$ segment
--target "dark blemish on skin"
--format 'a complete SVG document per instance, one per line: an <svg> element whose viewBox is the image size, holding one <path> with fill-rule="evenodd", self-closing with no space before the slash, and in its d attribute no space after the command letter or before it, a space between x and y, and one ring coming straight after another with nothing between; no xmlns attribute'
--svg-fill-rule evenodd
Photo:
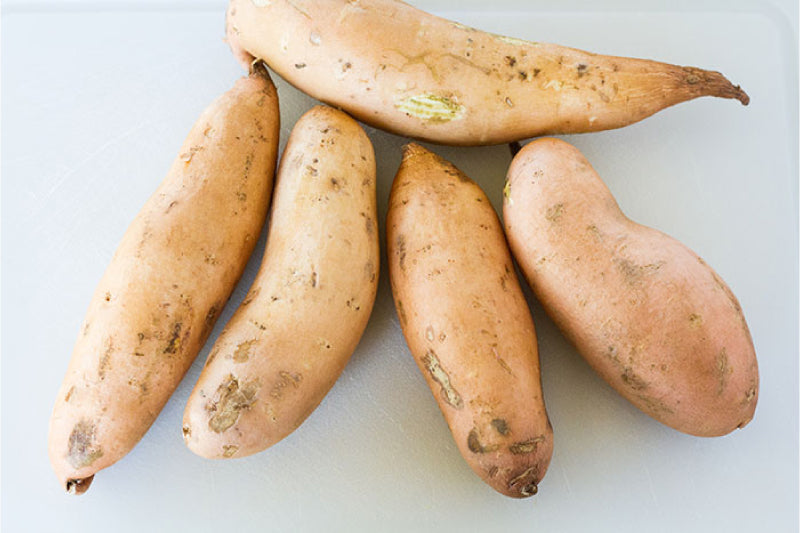
<svg viewBox="0 0 800 533"><path fill-rule="evenodd" d="M306 169L311 176L315 176L315 178L318 174L318 169L310 165L306 167Z"/></svg>
<svg viewBox="0 0 800 533"><path fill-rule="evenodd" d="M463 402L462 398L451 382L450 376L447 372L441 365L437 355L433 350L429 350L422 359L423 367L427 369L434 381L439 384L442 397L448 404L456 409L463 409Z"/></svg>
<svg viewBox="0 0 800 533"><path fill-rule="evenodd" d="M111 294L110 292L106 292L104 298L106 302L109 302L111 299Z"/></svg>
<svg viewBox="0 0 800 533"><path fill-rule="evenodd" d="M69 402L73 393L75 390L75 386L72 386L68 391L64 399L65 402Z"/></svg>
<svg viewBox="0 0 800 533"><path fill-rule="evenodd" d="M444 173L451 176L458 178L460 182L465 183L469 183L471 182L470 178L450 162L441 159L441 166Z"/></svg>
<svg viewBox="0 0 800 533"><path fill-rule="evenodd" d="M90 465L97 459L103 456L102 448L95 443L96 431L95 424L85 419L81 419L74 427L68 439L68 452L67 459L71 466L76 469L83 468Z"/></svg>
<svg viewBox="0 0 800 533"><path fill-rule="evenodd" d="M492 478L498 474L499 469L497 466L493 466L489 469L488 474L488 475L491 479Z"/></svg>
<svg viewBox="0 0 800 533"><path fill-rule="evenodd" d="M265 325L255 320L251 319L248 320L248 321L259 329L263 331L264 331L267 329Z"/></svg>
<svg viewBox="0 0 800 533"><path fill-rule="evenodd" d="M641 394L637 395L637 397L644 405L646 410L653 413L664 414L674 414L674 410L667 405L661 400L657 399Z"/></svg>
<svg viewBox="0 0 800 533"><path fill-rule="evenodd" d="M512 67L516 65L517 61L515 57L511 56L505 56L504 60L506 64L510 67Z"/></svg>
<svg viewBox="0 0 800 533"><path fill-rule="evenodd" d="M175 322L173 326L168 343L163 352L164 353L175 354L179 350L181 346L181 342L180 335L182 327L182 322Z"/></svg>
<svg viewBox="0 0 800 533"><path fill-rule="evenodd" d="M249 292L244 300L240 305L240 307L248 305L256 298L260 291L260 288L254 288Z"/></svg>
<svg viewBox="0 0 800 533"><path fill-rule="evenodd" d="M368 261L365 265L365 268L364 268L367 280L371 283L374 283L376 279L376 274L375 267L372 261Z"/></svg>
<svg viewBox="0 0 800 533"><path fill-rule="evenodd" d="M506 420L497 418L492 420L491 424L497 431L499 433L504 436L509 434L509 430Z"/></svg>
<svg viewBox="0 0 800 533"><path fill-rule="evenodd" d="M407 323L407 317L401 300L398 300L396 305L398 313L398 316L402 325Z"/></svg>
<svg viewBox="0 0 800 533"><path fill-rule="evenodd" d="M237 421L242 411L249 409L256 400L258 388L257 382L251 381L240 387L238 379L230 373L216 390L217 401L205 407L209 414L213 413L209 420L209 428L216 433L222 433L234 425Z"/></svg>
<svg viewBox="0 0 800 533"><path fill-rule="evenodd" d="M188 425L183 425L182 428L182 432L184 439L187 439L191 437L191 427Z"/></svg>
<svg viewBox="0 0 800 533"><path fill-rule="evenodd" d="M525 484L519 489L521 494L524 496L530 496L535 495L538 491L537 483L538 481L538 464L529 468L517 476L513 478L508 482L507 486L510 490L515 488L528 478L533 477L533 479Z"/></svg>
<svg viewBox="0 0 800 533"><path fill-rule="evenodd" d="M223 445L223 457L227 458L231 458L232 457L238 452L239 446L235 445Z"/></svg>
<svg viewBox="0 0 800 533"><path fill-rule="evenodd" d="M498 445L484 446L480 443L479 437L477 431L474 429L472 429L468 436L467 442L469 450L475 453L481 454L496 451L499 447Z"/></svg>
<svg viewBox="0 0 800 533"><path fill-rule="evenodd" d="M690 327L695 328L702 326L703 322L702 316L698 314L694 313L693 313L689 315L689 319Z"/></svg>
<svg viewBox="0 0 800 533"><path fill-rule="evenodd" d="M233 353L231 357L235 363L241 363L247 361L251 353L251 349L257 341L256 339L252 339L238 344L236 349Z"/></svg>
<svg viewBox="0 0 800 533"><path fill-rule="evenodd" d="M209 366L219 353L219 348L215 348L210 354L207 359L204 366L207 367Z"/></svg>
<svg viewBox="0 0 800 533"><path fill-rule="evenodd" d="M629 367L625 367L624 371L621 375L622 381L634 390L642 390L648 387L648 384Z"/></svg>
<svg viewBox="0 0 800 533"><path fill-rule="evenodd" d="M543 442L547 439L543 434L534 438L521 442L515 443L509 446L509 450L511 453L516 455L533 453L537 450L539 443Z"/></svg>
<svg viewBox="0 0 800 533"><path fill-rule="evenodd" d="M750 387L745 394L744 400L742 401L742 405L746 405L752 402L755 397L757 393L757 387L755 386Z"/></svg>
<svg viewBox="0 0 800 533"><path fill-rule="evenodd" d="M98 369L98 376L101 381L105 379L107 369L110 363L110 359L113 348L113 341L110 337L107 342L107 346L105 351L100 361Z"/></svg>
<svg viewBox="0 0 800 533"><path fill-rule="evenodd" d="M298 63L293 66L297 69L302 69L307 67L306 63Z"/></svg>
<svg viewBox="0 0 800 533"><path fill-rule="evenodd" d="M589 67L585 64L578 64L576 68L578 75L579 78L587 74L588 68Z"/></svg>
<svg viewBox="0 0 800 533"><path fill-rule="evenodd" d="M651 263L643 266L638 265L627 259L619 257L615 257L613 261L628 283L633 284L641 280L643 276L655 273L667 262L662 260L655 263Z"/></svg>
<svg viewBox="0 0 800 533"><path fill-rule="evenodd" d="M339 191L341 187L340 186L338 180L335 178L331 178L331 183L332 187L335 191Z"/></svg>
<svg viewBox="0 0 800 533"><path fill-rule="evenodd" d="M316 271L312 271L310 278L311 286L312 288L317 286L317 275Z"/></svg>
<svg viewBox="0 0 800 533"><path fill-rule="evenodd" d="M396 253L399 257L399 265L401 270L404 270L404 263L406 256L406 246L405 239L404 235L401 234L396 237Z"/></svg>
<svg viewBox="0 0 800 533"><path fill-rule="evenodd" d="M204 320L205 328L209 329L213 326L219 311L219 304L213 304L209 309Z"/></svg>
<svg viewBox="0 0 800 533"><path fill-rule="evenodd" d="M282 398L284 389L290 387L297 389L302 379L302 375L298 373L293 374L286 371L281 371L277 374L280 376L270 390L270 396L278 401Z"/></svg>
<svg viewBox="0 0 800 533"><path fill-rule="evenodd" d="M545 218L551 222L555 222L562 216L563 210L563 203L559 203L554 205L547 209L545 216Z"/></svg>

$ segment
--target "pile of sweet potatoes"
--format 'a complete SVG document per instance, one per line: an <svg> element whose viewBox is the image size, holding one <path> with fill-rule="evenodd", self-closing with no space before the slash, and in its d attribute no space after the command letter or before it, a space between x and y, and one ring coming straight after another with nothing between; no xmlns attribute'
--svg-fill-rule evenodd
<svg viewBox="0 0 800 533"><path fill-rule="evenodd" d="M270 225L263 262L249 293L214 344L184 412L183 434L188 448L206 458L234 458L259 452L287 436L309 416L337 380L363 334L375 300L380 260L376 200L376 164L371 141L355 120L404 136L448 145L494 145L549 134L590 132L626 126L674 104L702 96L734 98L747 105L748 96L719 73L639 59L613 57L488 33L424 13L397 0L230 0L226 39L248 73L200 115L163 182L130 225L92 298L51 417L49 455L62 487L74 494L86 492L95 474L128 454L150 427L205 343L254 248L269 211ZM511 498L535 495L553 454L553 433L542 391L536 332L511 256L549 315L597 373L643 412L677 430L699 436L722 436L750 422L758 398L758 370L753 344L740 304L725 283L699 256L674 239L626 218L600 177L574 146L546 137L527 144L512 160L504 187L503 223L480 188L455 166L415 143L407 145L391 190L386 227L388 270L399 321L411 352L438 403L466 462L490 486ZM279 132L278 96L265 66L327 105L311 108L294 127L276 173Z"/></svg>

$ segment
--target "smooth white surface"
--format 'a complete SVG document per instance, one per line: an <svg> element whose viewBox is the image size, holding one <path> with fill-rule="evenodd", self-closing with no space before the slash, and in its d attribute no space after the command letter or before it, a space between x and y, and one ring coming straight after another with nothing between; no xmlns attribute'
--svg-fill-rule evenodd
<svg viewBox="0 0 800 533"><path fill-rule="evenodd" d="M230 87L240 72L222 39L224 2L6 2L2 22L2 518L2 531L116 532L151 531L518 531L779 532L798 531L798 231L796 2L643 2L560 2L532 1L464 2L460 11L443 1L412 2L485 30L612 54L644 57L719 70L749 91L751 106L715 99L690 101L622 130L568 137L589 158L631 218L671 234L703 256L730 285L742 304L760 358L761 388L756 418L743 430L719 439L700 439L675 432L641 414L601 381L570 347L531 296L539 339L546 401L556 435L553 461L536 497L518 502L498 495L476 477L461 458L428 388L407 351L395 313L384 267L374 313L356 354L320 408L291 436L262 455L214 463L194 456L183 445L180 427L184 404L214 339L246 291L258 267L264 238L209 342L149 433L125 459L97 475L91 490L80 499L64 495L50 469L45 446L49 414L89 299L124 230L164 175L190 127L206 104ZM509 150L501 146L472 149L432 147L477 180L498 209ZM383 232L388 193L404 139L367 128L377 152L379 213ZM277 78L282 108L282 141L312 101Z"/></svg>

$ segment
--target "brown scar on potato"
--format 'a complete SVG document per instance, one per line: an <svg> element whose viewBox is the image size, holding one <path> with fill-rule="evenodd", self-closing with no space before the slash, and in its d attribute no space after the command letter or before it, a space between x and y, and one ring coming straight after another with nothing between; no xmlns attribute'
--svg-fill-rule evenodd
<svg viewBox="0 0 800 533"><path fill-rule="evenodd" d="M648 384L645 380L635 373L631 367L625 367L623 372L621 375L621 380L634 390L642 390L647 388Z"/></svg>
<svg viewBox="0 0 800 533"><path fill-rule="evenodd" d="M538 464L529 468L520 474L513 478L506 484L509 489L514 489L517 485L524 484L519 490L523 496L530 496L535 495L538 491ZM524 482L532 477L534 479Z"/></svg>
<svg viewBox="0 0 800 533"><path fill-rule="evenodd" d="M67 458L70 464L76 469L83 468L90 465L97 459L103 456L102 448L95 443L96 431L96 427L94 423L85 419L81 419L74 427L68 439L68 451Z"/></svg>
<svg viewBox="0 0 800 533"><path fill-rule="evenodd" d="M252 339L238 344L232 355L230 357L234 362L239 363L246 362L249 358L252 346L257 342L257 339Z"/></svg>
<svg viewBox="0 0 800 533"><path fill-rule="evenodd" d="M258 295L260 291L260 287L255 287L250 291L240 305L240 307L242 307L250 304Z"/></svg>
<svg viewBox="0 0 800 533"><path fill-rule="evenodd" d="M662 400L653 398L644 394L638 394L637 396L640 401L645 405L646 409L654 413L667 414L674 414L674 410L664 403Z"/></svg>
<svg viewBox="0 0 800 533"><path fill-rule="evenodd" d="M659 261L645 265L639 265L625 258L620 257L616 257L612 260L618 269L623 275L629 284L634 284L640 281L643 276L655 273L667 262L663 261Z"/></svg>
<svg viewBox="0 0 800 533"><path fill-rule="evenodd" d="M689 315L689 319L690 327L694 328L698 328L702 326L703 324L703 319L701 315L696 313L692 313Z"/></svg>
<svg viewBox="0 0 800 533"><path fill-rule="evenodd" d="M541 435L525 441L515 443L509 446L509 450L511 453L516 455L532 453L536 451L540 442L544 442L546 439L545 435Z"/></svg>
<svg viewBox="0 0 800 533"><path fill-rule="evenodd" d="M407 322L407 316L401 300L398 300L397 303L398 316L402 324L406 324Z"/></svg>
<svg viewBox="0 0 800 533"><path fill-rule="evenodd" d="M547 209L545 216L546 219L553 223L559 220L563 213L564 207L563 203L559 203L554 205Z"/></svg>
<svg viewBox="0 0 800 533"><path fill-rule="evenodd" d="M287 371L282 371L278 372L279 378L270 391L270 396L275 399L278 400L282 398L284 389L291 386L292 388L297 389L302 380L302 374L298 373L293 374Z"/></svg>
<svg viewBox="0 0 800 533"><path fill-rule="evenodd" d="M254 381L249 382L240 387L238 379L230 373L218 388L216 394L217 400L205 407L209 414L213 413L208 422L209 428L216 433L222 433L234 425L237 421L242 411L248 409L256 401L256 397L259 387L258 383Z"/></svg>
<svg viewBox="0 0 800 533"><path fill-rule="evenodd" d="M376 278L376 272L374 263L372 261L368 261L365 265L365 271L367 279L371 283L375 282Z"/></svg>
<svg viewBox="0 0 800 533"><path fill-rule="evenodd" d="M497 445L483 446L481 443L476 429L472 429L468 435L467 443L469 450L475 453L481 454L495 451L500 447Z"/></svg>
<svg viewBox="0 0 800 533"><path fill-rule="evenodd" d="M182 322L174 322L169 339L163 353L175 354L180 348L181 344L181 340L180 336L182 327Z"/></svg>
<svg viewBox="0 0 800 533"><path fill-rule="evenodd" d="M107 346L105 351L100 361L98 369L98 376L101 381L105 379L107 370L110 364L110 359L114 348L113 339L109 338L107 342Z"/></svg>
<svg viewBox="0 0 800 533"><path fill-rule="evenodd" d="M405 239L404 235L401 234L396 237L396 246L397 250L396 253L399 258L399 265L401 270L406 269L404 264L406 256L406 246Z"/></svg>
<svg viewBox="0 0 800 533"><path fill-rule="evenodd" d="M451 382L450 376L441 365L436 354L433 350L429 350L422 359L423 366L427 369L435 382L439 384L442 396L448 404L457 409L462 409L464 405L462 398Z"/></svg>
<svg viewBox="0 0 800 533"><path fill-rule="evenodd" d="M228 458L232 457L238 452L239 446L235 445L223 445L223 457Z"/></svg>
<svg viewBox="0 0 800 533"><path fill-rule="evenodd" d="M498 418L491 420L491 424L501 435L505 436L508 435L510 431L507 424L506 420Z"/></svg>

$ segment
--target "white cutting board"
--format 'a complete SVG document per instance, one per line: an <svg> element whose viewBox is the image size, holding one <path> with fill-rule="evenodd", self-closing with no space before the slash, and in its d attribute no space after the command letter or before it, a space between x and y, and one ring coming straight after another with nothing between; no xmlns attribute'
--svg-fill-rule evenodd
<svg viewBox="0 0 800 533"><path fill-rule="evenodd" d="M521 1L412 2L467 24L526 39L554 42L608 54L636 56L720 70L750 93L751 106L711 98L685 103L623 130L568 137L592 162L631 218L669 233L690 246L716 268L740 299L759 355L761 386L759 407L751 425L724 438L702 439L679 434L640 413L600 380L568 344L531 296L539 338L545 396L555 432L555 453L537 496L520 502L503 497L482 483L463 461L400 332L384 267L375 309L357 352L324 403L294 434L263 454L216 463L192 455L182 442L180 416L209 349L207 345L149 433L125 459L98 474L90 491L79 499L62 494L46 455L47 420L89 299L124 230L162 178L198 113L241 74L222 39L225 1L152 1L144 2L4 2L2 25L2 525L3 532L310 531L779 532L798 530L798 302L797 3L793 1ZM473 149L432 147L476 180L499 209L509 149L501 146ZM381 228L403 138L368 129L377 151ZM279 80L284 142L295 120L314 102ZM263 241L211 338L212 343L253 279L263 246Z"/></svg>

